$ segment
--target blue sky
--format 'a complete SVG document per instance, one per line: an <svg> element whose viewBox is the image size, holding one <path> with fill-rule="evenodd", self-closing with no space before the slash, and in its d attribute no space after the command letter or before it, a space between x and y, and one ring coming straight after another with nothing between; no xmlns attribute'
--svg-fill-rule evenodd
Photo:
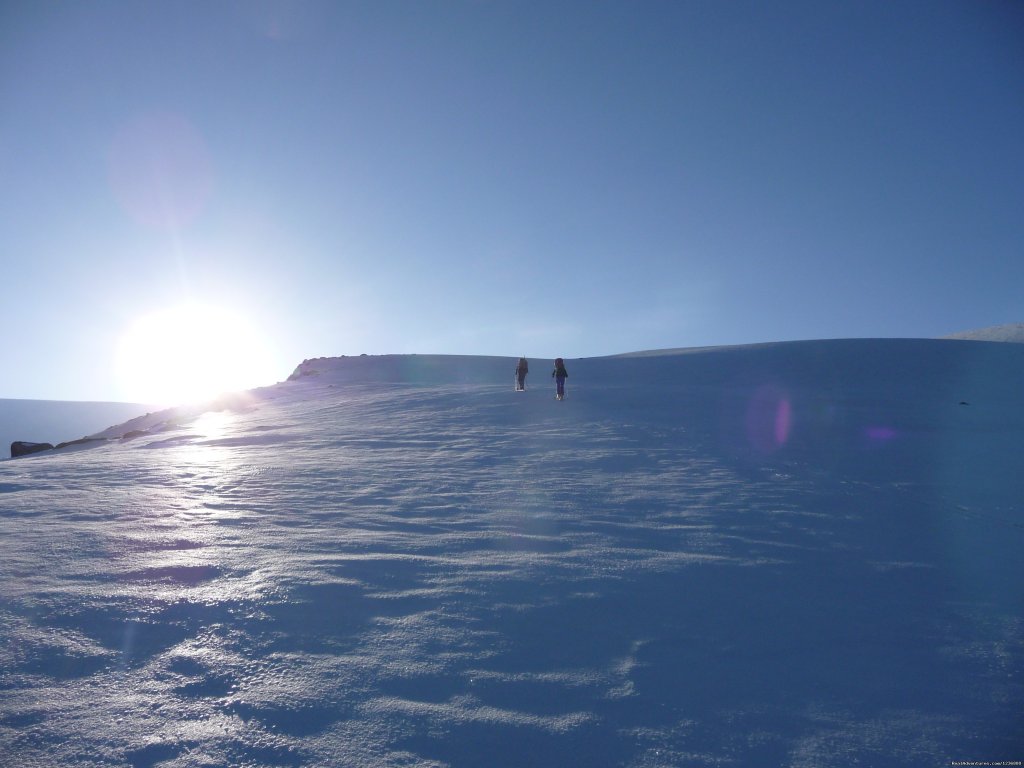
<svg viewBox="0 0 1024 768"><path fill-rule="evenodd" d="M581 357L655 348L831 337L928 336L1024 320L1024 5L1013 2L812 2L167 2L5 3L0 9L0 249L3 255L0 397L107 400L139 398L119 374L124 337L148 312L195 303L230 310L262 340L257 385L282 379L306 356L404 352Z"/></svg>

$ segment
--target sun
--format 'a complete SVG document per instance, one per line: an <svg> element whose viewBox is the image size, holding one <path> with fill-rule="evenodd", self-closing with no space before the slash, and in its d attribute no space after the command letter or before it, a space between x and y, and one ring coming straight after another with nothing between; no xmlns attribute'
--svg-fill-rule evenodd
<svg viewBox="0 0 1024 768"><path fill-rule="evenodd" d="M193 403L213 398L220 394L270 384L275 380L267 344L254 325L241 316L221 307L199 304L186 304L152 312L136 320L122 336L117 353L117 374L123 396L129 401L168 406Z"/></svg>

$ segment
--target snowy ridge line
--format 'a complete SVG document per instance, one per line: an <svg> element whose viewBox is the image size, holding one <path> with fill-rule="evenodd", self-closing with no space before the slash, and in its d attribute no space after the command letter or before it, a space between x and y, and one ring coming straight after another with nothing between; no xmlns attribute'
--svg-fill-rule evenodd
<svg viewBox="0 0 1024 768"><path fill-rule="evenodd" d="M943 337L944 339L985 341L996 342L1024 343L1024 323L1014 323L994 326L968 331L954 333Z"/></svg>
<svg viewBox="0 0 1024 768"><path fill-rule="evenodd" d="M602 357L613 358L626 358L686 355L730 350L735 351L775 348L781 346L796 345L849 344L869 344L894 342L953 341L971 340L997 342L1024 342L1024 323L954 333L934 339L924 339L916 337L851 337L845 338L755 342L743 344L655 349L613 354Z"/></svg>
<svg viewBox="0 0 1024 768"><path fill-rule="evenodd" d="M959 348L965 341L909 339L840 339L767 343L751 345L652 351L596 358L570 359L570 392L580 383L594 381L628 387L639 381L677 377L679 383L698 383L704 386L732 387L752 376L763 376L770 371L776 381L798 380L820 388L843 391L844 381L871 371L880 385L891 379L894 391L913 398L913 388L952 384L948 369L953 365L967 375L973 366L998 364L1005 357L1010 365L1019 357L1017 346L972 343ZM204 412L253 408L264 399L280 396L292 385L332 387L382 383L421 386L455 385L505 387L513 369L515 358L455 355L406 355L314 358L302 362L285 382L247 392L226 395L206 404L171 408L141 416L72 442L70 449L89 447L89 441L127 439L177 429ZM531 389L543 388L549 377L544 360L536 360L529 381ZM950 399L970 404L970 389L949 392Z"/></svg>

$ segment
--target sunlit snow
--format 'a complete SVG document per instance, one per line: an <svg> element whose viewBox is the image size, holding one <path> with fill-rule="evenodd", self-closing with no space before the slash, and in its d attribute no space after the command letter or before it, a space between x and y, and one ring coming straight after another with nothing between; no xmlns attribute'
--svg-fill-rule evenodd
<svg viewBox="0 0 1024 768"><path fill-rule="evenodd" d="M532 360L527 392L513 392L514 358L406 356L308 360L292 380L201 408L150 414L105 432L97 443L0 462L0 764L23 766L945 766L956 760L1024 760L1024 471L1024 346L962 341L858 340L783 344L567 361L568 398L556 403L547 361Z"/></svg>

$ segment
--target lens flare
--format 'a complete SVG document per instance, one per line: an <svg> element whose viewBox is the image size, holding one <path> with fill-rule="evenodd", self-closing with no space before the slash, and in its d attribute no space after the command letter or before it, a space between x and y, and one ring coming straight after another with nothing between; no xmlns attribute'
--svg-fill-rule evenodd
<svg viewBox="0 0 1024 768"><path fill-rule="evenodd" d="M746 429L748 442L755 450L765 453L776 451L788 443L791 435L793 420L792 406L788 395L781 389L772 385L763 385L756 390L749 401L746 416Z"/></svg>
<svg viewBox="0 0 1024 768"><path fill-rule="evenodd" d="M112 191L124 210L141 224L161 230L176 230L192 221L203 209L213 189L213 172L207 145L198 130L183 116L169 112L149 112L141 115L125 124L113 139L109 155L109 179Z"/></svg>
<svg viewBox="0 0 1024 768"><path fill-rule="evenodd" d="M864 434L867 439L874 443L885 443L894 439L898 433L894 428L886 426L877 425L875 426L869 426L864 429Z"/></svg>

